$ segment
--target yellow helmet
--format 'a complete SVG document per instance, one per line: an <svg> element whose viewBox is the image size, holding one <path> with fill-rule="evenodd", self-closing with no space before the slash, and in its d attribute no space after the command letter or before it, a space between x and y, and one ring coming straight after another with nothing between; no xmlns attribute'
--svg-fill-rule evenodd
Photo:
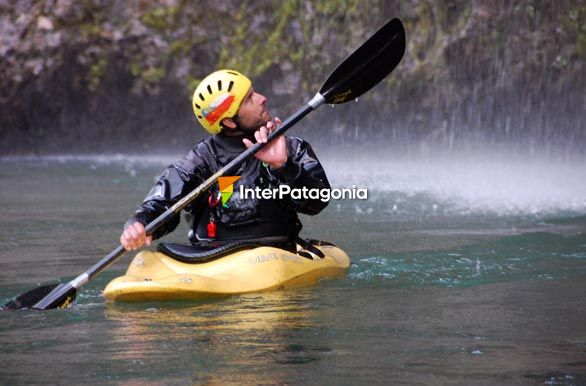
<svg viewBox="0 0 586 386"><path fill-rule="evenodd" d="M222 119L234 117L251 86L251 80L239 72L232 70L220 70L212 73L202 80L195 90L193 96L192 102L194 112L199 122L206 130L212 134L217 134L222 130L221 123Z"/></svg>

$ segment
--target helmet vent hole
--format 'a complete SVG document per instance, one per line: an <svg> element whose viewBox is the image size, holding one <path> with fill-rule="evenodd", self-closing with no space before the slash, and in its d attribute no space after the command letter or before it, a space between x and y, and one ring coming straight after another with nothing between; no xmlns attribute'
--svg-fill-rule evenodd
<svg viewBox="0 0 586 386"><path fill-rule="evenodd" d="M211 96L213 94L212 89L210 85L208 85L207 88L208 91Z"/></svg>
<svg viewBox="0 0 586 386"><path fill-rule="evenodd" d="M201 115L197 115L197 116L199 119L203 119Z"/></svg>
<svg viewBox="0 0 586 386"><path fill-rule="evenodd" d="M197 104L195 104L195 106L197 109L201 109L201 107Z"/></svg>
<svg viewBox="0 0 586 386"><path fill-rule="evenodd" d="M220 79L217 84L218 84L218 90L221 91L222 91L222 83Z"/></svg>
<svg viewBox="0 0 586 386"><path fill-rule="evenodd" d="M205 102L205 99L201 93L200 92L199 97L200 99Z"/></svg>
<svg viewBox="0 0 586 386"><path fill-rule="evenodd" d="M232 82L231 80L228 87L228 92L230 92L234 84L233 80Z"/></svg>

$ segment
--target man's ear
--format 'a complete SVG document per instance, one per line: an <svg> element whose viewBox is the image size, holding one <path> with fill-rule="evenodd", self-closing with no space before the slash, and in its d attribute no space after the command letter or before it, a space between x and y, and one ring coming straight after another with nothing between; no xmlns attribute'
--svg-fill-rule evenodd
<svg viewBox="0 0 586 386"><path fill-rule="evenodd" d="M235 122L230 118L224 118L221 122L221 124L225 127L232 129L235 129L237 126Z"/></svg>

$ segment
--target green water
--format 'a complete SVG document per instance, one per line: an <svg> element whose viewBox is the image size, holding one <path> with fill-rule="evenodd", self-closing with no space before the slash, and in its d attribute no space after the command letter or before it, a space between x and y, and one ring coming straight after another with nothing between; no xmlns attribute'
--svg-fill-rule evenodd
<svg viewBox="0 0 586 386"><path fill-rule="evenodd" d="M452 169L447 165L394 164L385 174L372 176L345 162L324 158L333 185L356 184L370 188L368 201L334 201L319 217L304 217L304 235L333 241L349 253L353 263L347 277L296 290L238 296L199 303L156 303L114 306L105 304L100 292L110 280L124 272L130 256L123 259L83 288L73 309L38 312L0 312L0 384L239 384L530 384L575 385L586 384L586 178L583 168L561 166L557 172L533 165L528 172L516 165L490 172L475 167ZM13 296L54 279L68 280L81 273L116 246L121 226L151 186L153 179L169 160L118 157L54 158L42 159L5 159L0 162L0 264L0 300L3 304ZM184 241L184 226L165 240Z"/></svg>

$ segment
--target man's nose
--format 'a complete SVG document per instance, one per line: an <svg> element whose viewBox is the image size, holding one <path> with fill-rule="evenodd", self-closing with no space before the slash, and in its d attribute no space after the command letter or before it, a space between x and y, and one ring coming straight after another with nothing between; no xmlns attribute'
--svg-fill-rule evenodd
<svg viewBox="0 0 586 386"><path fill-rule="evenodd" d="M262 105L266 103L266 97L264 95L255 92L257 99L258 103Z"/></svg>

